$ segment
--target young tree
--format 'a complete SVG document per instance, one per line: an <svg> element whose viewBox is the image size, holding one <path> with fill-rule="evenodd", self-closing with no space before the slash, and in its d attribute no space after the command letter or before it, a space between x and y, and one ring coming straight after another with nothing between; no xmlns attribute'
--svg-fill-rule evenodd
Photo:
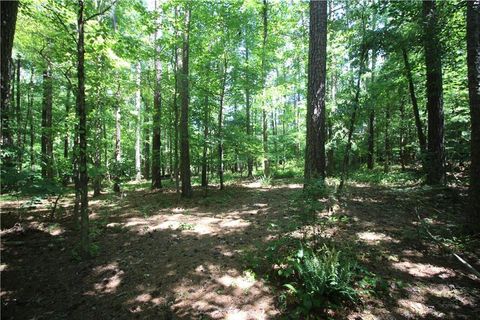
<svg viewBox="0 0 480 320"><path fill-rule="evenodd" d="M47 65L43 73L43 92L42 115L42 125L41 148L41 156L42 178L51 181L53 178L53 147L52 116L53 90L51 64L47 61Z"/></svg>
<svg viewBox="0 0 480 320"><path fill-rule="evenodd" d="M136 119L135 142L135 167L136 175L135 177L136 181L140 181L142 179L141 164L141 64L137 62L136 70L137 74L136 87L137 85L135 96L135 110L137 118Z"/></svg>
<svg viewBox="0 0 480 320"><path fill-rule="evenodd" d="M218 155L219 167L218 171L220 183L220 190L224 190L224 175L223 152L224 154L223 145L223 106L224 102L225 92L227 73L227 60L226 53L224 53L223 62L220 69L221 69L222 78L221 83L220 99L218 119Z"/></svg>
<svg viewBox="0 0 480 320"><path fill-rule="evenodd" d="M264 176L270 176L270 165L268 145L268 126L266 104L266 77L267 73L266 66L266 58L267 50L266 46L267 42L268 26L268 5L267 0L263 0L262 16L263 18L263 29L262 62L261 66L262 70L262 84L263 90L262 105L262 136L264 159Z"/></svg>
<svg viewBox="0 0 480 320"><path fill-rule="evenodd" d="M444 146L444 124L443 101L442 69L440 49L441 49L438 35L436 3L432 0L423 0L424 27L424 42L425 54L426 76L428 123L427 167L427 178L426 182L430 185L446 183L445 161Z"/></svg>
<svg viewBox="0 0 480 320"><path fill-rule="evenodd" d="M470 198L469 221L469 225L472 230L476 232L480 231L480 0L467 1L467 54L468 82L470 106L471 124L471 157L470 180L470 187L469 192Z"/></svg>
<svg viewBox="0 0 480 320"><path fill-rule="evenodd" d="M325 178L325 93L327 45L327 1L310 1L310 21L309 44L308 69L307 113L306 126L307 126L304 176L306 185L313 179Z"/></svg>

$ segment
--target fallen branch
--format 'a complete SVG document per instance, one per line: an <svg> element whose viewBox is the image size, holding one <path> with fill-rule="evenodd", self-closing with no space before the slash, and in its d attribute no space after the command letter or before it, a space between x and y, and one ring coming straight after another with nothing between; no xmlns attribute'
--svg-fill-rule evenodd
<svg viewBox="0 0 480 320"><path fill-rule="evenodd" d="M480 272L478 271L471 265L465 260L457 254L449 247L447 246L442 242L435 236L432 234L425 223L422 223L423 221L418 212L417 208L415 208L415 211L418 219L421 224L423 225L426 232L432 239L444 249L449 252L468 269L477 277L477 281L480 281Z"/></svg>
<svg viewBox="0 0 480 320"><path fill-rule="evenodd" d="M59 193L54 203L54 205L51 211L50 215L50 219L53 220L55 216L55 213L58 202L61 197L61 195L63 194Z"/></svg>

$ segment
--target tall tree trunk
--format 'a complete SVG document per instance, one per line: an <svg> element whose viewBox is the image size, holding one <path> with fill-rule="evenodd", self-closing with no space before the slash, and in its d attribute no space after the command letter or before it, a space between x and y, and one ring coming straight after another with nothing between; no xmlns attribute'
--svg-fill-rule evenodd
<svg viewBox="0 0 480 320"><path fill-rule="evenodd" d="M80 241L82 254L85 256L89 255L90 242L89 235L89 223L88 200L88 183L87 160L87 112L85 102L85 82L84 59L85 50L84 47L84 27L85 23L84 16L84 0L78 0L77 31L78 29L77 50L77 78L78 82L77 93L77 99L76 103L77 107L79 142L79 164L78 162L79 174L80 204L80 216L81 220L80 229Z"/></svg>
<svg viewBox="0 0 480 320"><path fill-rule="evenodd" d="M262 92L263 90L262 99L262 134L264 165L264 175L268 177L270 174L270 165L268 145L268 125L266 105L266 54L267 50L266 48L268 27L267 23L268 19L268 7L267 0L263 0L263 8L262 12L263 20L263 34L262 57L261 67L262 69Z"/></svg>
<svg viewBox="0 0 480 320"><path fill-rule="evenodd" d="M143 164L143 174L145 179L148 180L150 179L150 127L149 120L150 116L149 112L150 112L148 103L147 99L144 99L144 105L145 107L144 114L143 147L144 158L143 159L144 163Z"/></svg>
<svg viewBox="0 0 480 320"><path fill-rule="evenodd" d="M42 115L42 134L41 141L42 163L42 178L51 181L53 178L53 153L52 108L53 85L52 83L51 66L49 62L43 73L43 92Z"/></svg>
<svg viewBox="0 0 480 320"><path fill-rule="evenodd" d="M141 65L139 61L136 68L137 70L137 75L136 84L137 88L135 96L135 104L136 120L135 143L135 162L136 178L135 176L136 181L140 181L142 179L141 164L141 105Z"/></svg>
<svg viewBox="0 0 480 320"><path fill-rule="evenodd" d="M183 34L183 38L180 81L180 101L181 107L180 130L180 168L182 185L181 187L182 197L191 197L192 193L190 163L189 132L189 54L189 43L190 21L190 17L191 11L190 4L186 3L184 22L185 24L185 29Z"/></svg>
<svg viewBox="0 0 480 320"><path fill-rule="evenodd" d="M218 171L220 186L220 190L224 190L224 174L223 151L223 108L225 91L227 72L227 62L226 53L224 53L223 65L221 68L222 77L221 86L219 107L218 122L218 157L219 164Z"/></svg>
<svg viewBox="0 0 480 320"><path fill-rule="evenodd" d="M29 88L28 99L27 120L29 124L25 123L25 127L29 127L29 144L30 166L30 170L33 170L35 158L34 155L34 145L35 141L34 122L33 110L34 90L33 80L34 76L34 70L32 67L31 72ZM26 133L27 131L25 128L24 132Z"/></svg>
<svg viewBox="0 0 480 320"><path fill-rule="evenodd" d="M11 72L10 65L17 15L19 1L1 1L1 55L0 63L1 83L1 123L0 138L2 150L8 150L13 151L13 134L9 117L11 114L11 101L10 78ZM6 153L2 153L2 169L7 172L15 169L11 153ZM2 183L2 190L11 187Z"/></svg>
<svg viewBox="0 0 480 320"><path fill-rule="evenodd" d="M367 164L367 169L373 169L375 160L374 156L375 148L375 141L374 137L375 131L375 109L374 104L370 105L370 110L368 126L368 141ZM371 83L374 83L375 77L376 56L376 52L372 50L372 64L371 79Z"/></svg>
<svg viewBox="0 0 480 320"><path fill-rule="evenodd" d="M246 81L245 89L245 93L246 115L246 132L249 139L252 134L251 125L251 116L250 93L249 69L249 49L248 42L247 27L245 30L245 61L246 65L245 70L245 83ZM248 151L247 158L247 178L253 178L253 160L252 155Z"/></svg>
<svg viewBox="0 0 480 320"><path fill-rule="evenodd" d="M411 68L409 63L408 54L406 49L402 47L402 52L405 68L406 75L409 85L410 97L413 109L419 143L422 159L425 155L426 151L426 139L425 135L423 131L423 125L421 121L419 113L419 109L416 97L415 90Z"/></svg>
<svg viewBox="0 0 480 320"><path fill-rule="evenodd" d="M207 164L208 150L208 140L209 126L208 122L209 118L209 114L208 95L205 96L204 111L204 118L203 122L204 128L204 135L202 161L201 182L201 186L204 188L204 192L205 196L207 194L208 184Z"/></svg>
<svg viewBox="0 0 480 320"><path fill-rule="evenodd" d="M160 53L161 49L157 42L161 37L161 30L160 25L161 21L157 21L155 35L154 39L155 43L155 55L154 59L155 63L155 77L154 100L153 134L152 149L152 189L158 189L162 188L161 177L161 110L162 106L161 95L161 77L162 69ZM155 2L156 10L158 4L159 3Z"/></svg>
<svg viewBox="0 0 480 320"><path fill-rule="evenodd" d="M118 84L116 95L115 104L115 145L114 149L115 167L115 171L113 179L114 184L113 185L113 191L118 193L120 190L120 174L121 168L120 170L121 160L121 125L120 118L121 120L120 105L120 84Z"/></svg>
<svg viewBox="0 0 480 320"><path fill-rule="evenodd" d="M400 118L401 116L400 123L400 156L401 168L403 172L405 170L406 162L406 152L405 148L406 142L406 138L405 117L405 105L403 100L401 101L400 110Z"/></svg>
<svg viewBox="0 0 480 320"><path fill-rule="evenodd" d="M431 185L438 184L446 184L444 144L444 125L443 102L442 68L440 51L441 52L438 36L437 17L435 1L423 0L423 7L425 31L424 37L426 70L427 75L426 79L427 95L428 127L427 162L427 184Z"/></svg>
<svg viewBox="0 0 480 320"><path fill-rule="evenodd" d="M174 135L174 168L175 184L177 196L180 192L179 162L179 117L180 119L179 110L178 99L179 75L179 67L178 58L180 54L179 52L180 48L177 44L175 44L174 53L174 94L173 98L174 112L174 124L175 128ZM178 11L175 7L175 21L177 21ZM175 36L178 40L178 31L179 30L175 29Z"/></svg>
<svg viewBox="0 0 480 320"><path fill-rule="evenodd" d="M469 99L470 103L471 127L471 157L470 180L469 197L470 195L470 206L468 216L468 224L473 232L480 232L480 139L480 0L467 1L467 54L468 76Z"/></svg>
<svg viewBox="0 0 480 320"><path fill-rule="evenodd" d="M306 124L307 128L305 156L305 166L304 170L305 186L312 184L316 179L325 179L325 136L326 132L325 127L325 96L327 45L327 1L310 1L310 21L309 44L308 77L307 106L307 113Z"/></svg>
<svg viewBox="0 0 480 320"><path fill-rule="evenodd" d="M98 140L96 146L94 153L94 161L95 173L93 176L93 196L96 197L100 195L101 195L102 177L103 179L101 172L101 154L102 150L101 150L103 143L98 143ZM97 118L95 120L95 133L96 137L101 137L102 135L101 128L101 124L100 120L97 114Z"/></svg>
<svg viewBox="0 0 480 320"><path fill-rule="evenodd" d="M16 88L16 111L17 133L17 160L18 170L20 171L22 170L23 156L23 147L22 142L23 134L22 125L21 102L21 89L20 85L21 71L21 60L19 55L17 58L16 82L17 83Z"/></svg>
<svg viewBox="0 0 480 320"><path fill-rule="evenodd" d="M69 138L70 140L68 121L65 121L64 125L64 129L65 131L64 136L63 157L65 161L65 163L68 163L69 155ZM65 102L65 119L69 119L70 110L70 106L71 90L70 86L67 86L67 94ZM69 183L71 176L67 173L69 172L65 172L63 175L63 184L66 185Z"/></svg>

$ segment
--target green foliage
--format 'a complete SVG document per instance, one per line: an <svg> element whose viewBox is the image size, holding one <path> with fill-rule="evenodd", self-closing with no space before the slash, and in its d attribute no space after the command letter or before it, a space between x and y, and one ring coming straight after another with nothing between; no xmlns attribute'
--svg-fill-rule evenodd
<svg viewBox="0 0 480 320"><path fill-rule="evenodd" d="M382 167L377 166L373 170L369 170L365 168L352 172L349 178L354 181L358 182L367 183L379 184L392 186L397 185L412 185L421 182L422 178L417 172L409 170L410 171L402 171L398 168L392 168L391 172L385 173Z"/></svg>

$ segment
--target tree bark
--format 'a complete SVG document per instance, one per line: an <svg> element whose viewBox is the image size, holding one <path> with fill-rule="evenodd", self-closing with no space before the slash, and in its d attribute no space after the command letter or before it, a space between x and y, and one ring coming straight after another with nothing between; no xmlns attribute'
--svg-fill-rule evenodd
<svg viewBox="0 0 480 320"><path fill-rule="evenodd" d="M185 28L183 35L180 81L180 93L179 91L181 108L180 123L180 169L182 186L181 187L181 196L188 198L192 196L191 176L190 165L189 131L189 53L189 42L190 20L191 9L190 4L186 3L185 14L184 18Z"/></svg>
<svg viewBox="0 0 480 320"><path fill-rule="evenodd" d="M160 54L161 47L156 43L161 37L161 30L160 25L161 21L157 21L155 35L154 39L155 43L155 55L154 59L155 67L155 77L154 100L153 106L154 110L153 125L152 158L152 189L158 189L162 188L161 175L161 111L162 106L161 95L161 78L162 68ZM156 10L158 10L157 6L157 2L155 2Z"/></svg>
<svg viewBox="0 0 480 320"><path fill-rule="evenodd" d="M205 96L204 111L204 118L203 122L204 128L204 134L203 139L204 137L203 146L202 162L201 181L201 185L204 189L204 194L206 195L207 194L208 184L208 170L207 166L208 148L208 142L209 124L208 122L209 118L209 114L208 95Z"/></svg>
<svg viewBox="0 0 480 320"><path fill-rule="evenodd" d="M251 116L250 93L249 69L249 52L247 28L245 30L245 61L246 65L245 70L245 93L246 115L246 132L249 139L252 135L251 124ZM252 155L248 151L247 158L247 178L253 178L253 160Z"/></svg>
<svg viewBox="0 0 480 320"><path fill-rule="evenodd" d="M143 161L143 174L145 179L148 180L150 179L150 127L149 120L150 116L149 112L149 107L147 99L144 99L144 104L145 108L144 113L144 120L143 143L143 152L144 156Z"/></svg>
<svg viewBox="0 0 480 320"><path fill-rule="evenodd" d="M22 171L23 154L22 135L23 134L21 106L21 89L20 85L21 71L21 60L19 55L17 58L16 81L16 107L17 141L17 159L18 171Z"/></svg>
<svg viewBox="0 0 480 320"><path fill-rule="evenodd" d="M385 112L385 146L384 153L385 151L384 169L384 173L388 173L390 168L390 159L391 155L390 149L391 151L390 140L390 132L389 128L391 119L390 108L391 107L387 106Z"/></svg>
<svg viewBox="0 0 480 320"><path fill-rule="evenodd" d="M137 88L135 96L135 104L136 120L135 143L135 165L136 175L135 180L139 182L142 178L141 165L141 109L141 65L142 64L138 63L136 69L137 67L137 77L136 84Z"/></svg>
<svg viewBox="0 0 480 320"><path fill-rule="evenodd" d="M224 190L224 174L223 151L223 108L225 91L227 72L227 61L226 54L224 54L223 65L221 68L222 77L221 86L219 107L218 122L218 155L219 167L218 171L220 186L220 190Z"/></svg>
<svg viewBox="0 0 480 320"><path fill-rule="evenodd" d="M120 108L120 84L119 82L117 89L115 103L115 146L114 150L115 166L115 171L113 179L114 182L113 187L113 192L120 192L120 175L121 153L121 125L120 121L121 117Z"/></svg>
<svg viewBox="0 0 480 320"><path fill-rule="evenodd" d="M406 75L409 85L409 89L410 97L413 109L419 143L422 159L425 155L426 151L426 139L425 135L423 131L423 125L421 121L419 113L419 109L416 97L415 90L411 68L409 63L408 54L405 48L402 47L402 54L404 62Z"/></svg>
<svg viewBox="0 0 480 320"><path fill-rule="evenodd" d="M85 102L85 81L84 58L85 51L84 46L84 27L85 23L84 16L84 0L78 0L77 31L78 29L77 50L77 79L78 81L76 107L77 106L78 125L79 141L79 159L78 157L80 200L80 217L81 221L80 228L80 242L82 254L85 256L89 255L90 242L89 235L89 223L88 200L88 183L87 160L87 112Z"/></svg>
<svg viewBox="0 0 480 320"><path fill-rule="evenodd" d="M473 232L480 232L480 139L480 0L467 1L467 53L468 81L471 123L471 156L470 179L469 195L470 199L470 207L468 213L468 225Z"/></svg>
<svg viewBox="0 0 480 320"><path fill-rule="evenodd" d="M316 179L325 179L325 136L326 132L325 123L325 96L327 45L327 1L310 1L310 21L309 44L308 77L307 106L307 113L306 124L307 128L305 156L305 166L304 170L305 186L312 184Z"/></svg>
<svg viewBox="0 0 480 320"><path fill-rule="evenodd" d="M425 27L424 41L425 51L427 99L428 123L427 168L427 185L446 184L444 144L444 123L443 100L442 70L441 57L441 49L438 37L437 17L435 1L425 0L423 3L424 23Z"/></svg>
<svg viewBox="0 0 480 320"><path fill-rule="evenodd" d="M264 159L264 176L270 176L270 165L268 145L268 125L266 105L266 53L267 49L266 49L268 26L268 5L267 0L263 0L263 8L262 12L263 20L263 34L262 57L261 67L262 69L262 88L263 92L262 97L262 136Z"/></svg>
<svg viewBox="0 0 480 320"><path fill-rule="evenodd" d="M51 70L51 66L49 62L43 73L43 92L42 115L42 131L41 144L42 166L42 178L48 181L53 180L53 147L52 114L52 108L53 88Z"/></svg>
<svg viewBox="0 0 480 320"><path fill-rule="evenodd" d="M12 57L12 50L17 17L18 7L18 1L1 1L1 18L1 58L0 62L1 84L1 128L0 133L1 149L6 150L13 151L13 135L10 120L9 118L11 114L11 95L10 82L11 66L10 62ZM13 158L10 153L7 153L2 156L2 169L7 172L13 170L14 168ZM2 189L7 189L10 187L2 183Z"/></svg>

